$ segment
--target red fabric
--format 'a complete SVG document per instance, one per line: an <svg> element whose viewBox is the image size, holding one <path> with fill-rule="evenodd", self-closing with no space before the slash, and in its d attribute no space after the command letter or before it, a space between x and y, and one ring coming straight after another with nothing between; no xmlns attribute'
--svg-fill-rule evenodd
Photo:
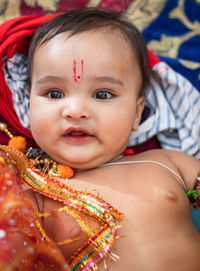
<svg viewBox="0 0 200 271"><path fill-rule="evenodd" d="M132 148L128 148L121 154L124 155L133 155L135 153L133 149Z"/></svg>
<svg viewBox="0 0 200 271"><path fill-rule="evenodd" d="M30 39L32 35L35 31L39 25L47 21L56 16L57 15L49 15L47 16L25 16L13 19L8 21L4 23L0 26L0 38L1 42L0 47L0 105L1 103L0 109L0 113L17 131L23 135L32 139L32 135L30 131L22 126L17 117L13 104L12 99L12 95L5 81L3 70L2 68L4 64L4 60L3 59L6 54L9 58L13 56L14 52L17 50L21 52L26 54L28 49Z"/></svg>
<svg viewBox="0 0 200 271"><path fill-rule="evenodd" d="M146 151L150 150L155 149L161 148L160 144L156 137L152 137L154 138L151 138L145 142L137 145L133 147L134 149L134 153L136 154Z"/></svg>
<svg viewBox="0 0 200 271"><path fill-rule="evenodd" d="M18 118L15 111L12 100L12 94L5 81L3 70L2 68L4 64L3 56L7 55L9 58L12 57L16 50L22 53L27 54L28 48L30 42L30 38L36 30L39 25L46 22L56 16L58 14L39 16L34 15L24 16L12 19L3 23L0 27L0 89L0 114L17 132L33 141L31 145L35 144L34 143L31 131L23 127ZM160 61L156 55L149 50L149 54L150 66L152 67Z"/></svg>
<svg viewBox="0 0 200 271"><path fill-rule="evenodd" d="M148 51L149 63L151 68L160 62L160 60L153 52L148 49Z"/></svg>

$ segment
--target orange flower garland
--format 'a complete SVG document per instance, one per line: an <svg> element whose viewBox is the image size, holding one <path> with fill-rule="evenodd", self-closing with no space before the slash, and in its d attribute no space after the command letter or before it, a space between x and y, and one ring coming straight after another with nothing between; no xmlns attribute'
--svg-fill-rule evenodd
<svg viewBox="0 0 200 271"><path fill-rule="evenodd" d="M9 141L8 146L12 147L20 151L24 152L26 148L27 143L25 138L20 136L16 136L18 137L12 137Z"/></svg>
<svg viewBox="0 0 200 271"><path fill-rule="evenodd" d="M71 178L74 174L74 173L71 167L67 166L68 165L58 164L57 166L57 170L60 177L63 178Z"/></svg>
<svg viewBox="0 0 200 271"><path fill-rule="evenodd" d="M73 170L69 166L61 164L58 164L54 161L48 158L46 162L42 160L36 159L37 160L32 162L35 164L35 165L40 163L45 164L43 163L47 164L44 166L46 172L46 168L48 170L48 174L53 177L59 177L64 179L71 178L74 174ZM14 148L20 151L24 152L26 148L27 145L26 138L25 138L21 136L13 136L9 130L7 128L7 124L5 123L0 123L0 131L5 132L10 138L8 145L9 147ZM52 169L49 170L48 167L51 162L53 165Z"/></svg>

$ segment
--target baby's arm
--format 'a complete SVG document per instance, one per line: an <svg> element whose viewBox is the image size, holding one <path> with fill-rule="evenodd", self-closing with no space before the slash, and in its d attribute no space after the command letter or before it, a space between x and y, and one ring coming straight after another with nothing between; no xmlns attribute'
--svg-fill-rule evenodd
<svg viewBox="0 0 200 271"><path fill-rule="evenodd" d="M172 162L177 168L181 176L186 184L188 191L188 195L190 199L191 203L193 203L194 207L196 207L200 208L200 197L198 197L198 193L200 196L200 189L199 191L200 185L200 161L193 157L181 152L173 151L166 151L169 157L169 158Z"/></svg>
<svg viewBox="0 0 200 271"><path fill-rule="evenodd" d="M194 183L197 177L199 176L200 172L200 161L193 157L186 154L182 152L174 151L169 151L167 150L166 152L169 158L172 162L177 168L181 176L185 182L187 186L188 189L192 189L194 185Z"/></svg>

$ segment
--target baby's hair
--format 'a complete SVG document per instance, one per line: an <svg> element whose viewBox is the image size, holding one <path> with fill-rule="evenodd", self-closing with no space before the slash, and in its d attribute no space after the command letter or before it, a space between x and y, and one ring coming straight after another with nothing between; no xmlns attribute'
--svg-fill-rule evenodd
<svg viewBox="0 0 200 271"><path fill-rule="evenodd" d="M140 91L139 96L145 96L147 88L149 84L151 71L149 64L148 54L146 44L142 35L139 31L133 24L129 23L126 19L122 18L122 14L100 9L94 8L84 8L86 9L75 10L69 11L61 14L55 17L46 23L42 24L37 30L33 36L30 46L29 50L28 61L28 70L29 84L31 85L33 58L35 50L43 44L47 42L52 39L60 33L69 32L68 38L79 33L89 31L103 30L110 31L109 33L113 33L113 31L119 31L122 35L125 40L128 41L132 48L138 62L142 76L142 83Z"/></svg>

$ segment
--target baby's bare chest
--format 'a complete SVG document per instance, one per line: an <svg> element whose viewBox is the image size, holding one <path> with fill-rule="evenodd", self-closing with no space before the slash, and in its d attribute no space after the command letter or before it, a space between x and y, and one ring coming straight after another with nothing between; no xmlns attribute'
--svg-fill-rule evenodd
<svg viewBox="0 0 200 271"><path fill-rule="evenodd" d="M148 173L142 174L135 174L134 176L121 174L114 175L104 171L104 174L97 175L93 178L89 175L79 175L68 181L67 185L77 190L90 192L95 194L107 201L114 207L124 214L124 219L122 223L122 227L118 230L117 235L122 237L115 241L115 253L119 255L124 269L124 266L128 268L133 265L133 260L131 256L137 252L138 255L145 253L145 255L151 255L151 251L155 251L159 252L155 240L158 240L158 235L164 237L174 230L174 223L179 222L181 216L185 218L185 214L189 204L182 187L171 175L156 176L155 178L148 177ZM63 240L69 237L72 231L76 229L78 235L81 231L78 230L76 221L70 217L67 213L63 212L47 219L44 224L50 234L55 241ZM68 256L72 255L75 250L81 246L86 236L83 237L81 242L66 246L63 250L64 255ZM55 201L50 199L45 199L45 209L42 211L50 211L57 210L62 206ZM113 270L124 270L119 268L118 264L111 262ZM136 271L137 269L137 263L140 264L138 259L135 256ZM151 249L148 248L151 243ZM143 270L139 268L138 270Z"/></svg>
<svg viewBox="0 0 200 271"><path fill-rule="evenodd" d="M162 206L165 208L172 208L176 205L176 208L184 209L189 203L183 186L176 176L164 169L159 167L158 168L149 166L143 167L133 167L120 166L115 168L113 167L108 168L81 174L75 175L75 178L69 180L68 183L69 186L78 190L83 190L98 195L122 212L128 213L133 216L137 209L149 209L150 206L153 209Z"/></svg>

